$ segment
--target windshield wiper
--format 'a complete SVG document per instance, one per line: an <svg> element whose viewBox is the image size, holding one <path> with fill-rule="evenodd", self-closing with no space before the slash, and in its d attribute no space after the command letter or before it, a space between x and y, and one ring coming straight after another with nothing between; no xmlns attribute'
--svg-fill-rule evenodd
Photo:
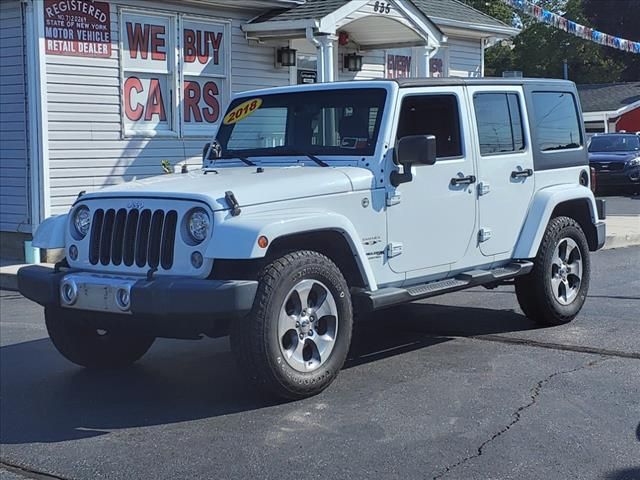
<svg viewBox="0 0 640 480"><path fill-rule="evenodd" d="M317 164L322 167L328 167L329 165L325 162L321 160L317 157L311 154L307 153L300 153L300 155L305 155Z"/></svg>
<svg viewBox="0 0 640 480"><path fill-rule="evenodd" d="M229 160L238 159L240 160L244 163L249 166L255 166L257 165L246 157L239 155L236 154L234 155L223 157L221 157L215 160Z"/></svg>
<svg viewBox="0 0 640 480"><path fill-rule="evenodd" d="M303 155L307 157L313 161L318 165L322 167L328 167L329 165L314 155L296 150L292 149L288 149L278 152L281 153L285 155Z"/></svg>

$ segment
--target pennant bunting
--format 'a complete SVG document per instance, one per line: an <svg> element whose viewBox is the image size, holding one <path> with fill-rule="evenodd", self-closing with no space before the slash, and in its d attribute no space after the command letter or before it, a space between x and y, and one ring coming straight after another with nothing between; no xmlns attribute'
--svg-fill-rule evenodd
<svg viewBox="0 0 640 480"><path fill-rule="evenodd" d="M573 35L599 44L631 53L640 54L640 43L610 35L574 22L554 13L544 9L528 0L502 0L503 2L543 23L550 25Z"/></svg>

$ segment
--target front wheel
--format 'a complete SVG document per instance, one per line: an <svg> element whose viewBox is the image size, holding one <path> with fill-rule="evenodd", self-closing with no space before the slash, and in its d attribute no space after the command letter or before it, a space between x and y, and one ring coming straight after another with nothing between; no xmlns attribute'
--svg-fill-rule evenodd
<svg viewBox="0 0 640 480"><path fill-rule="evenodd" d="M231 333L232 349L249 378L260 386L280 397L290 399L299 399L314 395L322 391L336 378L346 359L351 339L353 318L351 301L347 283L339 269L330 259L314 251L297 251L285 255L273 261L261 273L253 310L247 318L234 322Z"/></svg>
<svg viewBox="0 0 640 480"><path fill-rule="evenodd" d="M69 311L61 308L47 307L45 311L46 326L50 337L54 345L61 354L70 361L78 365L92 369L110 369L126 367L138 360L146 353L156 338L126 332L97 329L83 323L82 313Z"/></svg>
<svg viewBox="0 0 640 480"><path fill-rule="evenodd" d="M590 280L590 261L588 244L584 233L579 224L572 218L561 216L552 219L547 227L534 263L534 267L530 274L516 278L515 285L517 297L521 308L527 317L543 325L559 325L567 323L574 319L581 309L586 299Z"/></svg>

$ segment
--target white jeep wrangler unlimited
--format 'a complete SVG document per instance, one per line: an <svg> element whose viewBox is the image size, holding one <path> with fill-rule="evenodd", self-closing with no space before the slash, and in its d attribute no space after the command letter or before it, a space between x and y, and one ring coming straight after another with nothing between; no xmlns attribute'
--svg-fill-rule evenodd
<svg viewBox="0 0 640 480"><path fill-rule="evenodd" d="M70 361L89 368L123 367L141 358L157 337L188 338L231 336L232 347L249 377L278 396L297 399L319 393L333 381L346 360L356 314L480 285L491 287L512 280L524 314L543 325L556 325L571 321L581 309L589 288L590 252L601 248L605 240L604 207L592 194L582 118L574 83L553 80L451 79L414 79L320 84L244 92L232 101L213 142L204 146L202 170L135 181L79 197L68 214L46 219L37 231L33 244L44 249L65 248L66 259L51 269L33 265L19 270L19 287L22 294L44 306L48 331L56 348Z"/></svg>

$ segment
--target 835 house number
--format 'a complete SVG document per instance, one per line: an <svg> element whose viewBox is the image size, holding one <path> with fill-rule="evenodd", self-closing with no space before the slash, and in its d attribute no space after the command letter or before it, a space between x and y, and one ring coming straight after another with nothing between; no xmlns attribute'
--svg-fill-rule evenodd
<svg viewBox="0 0 640 480"><path fill-rule="evenodd" d="M381 14L389 14L391 10L391 6L389 2L384 2L376 1L374 4L373 8L374 12L378 12Z"/></svg>

